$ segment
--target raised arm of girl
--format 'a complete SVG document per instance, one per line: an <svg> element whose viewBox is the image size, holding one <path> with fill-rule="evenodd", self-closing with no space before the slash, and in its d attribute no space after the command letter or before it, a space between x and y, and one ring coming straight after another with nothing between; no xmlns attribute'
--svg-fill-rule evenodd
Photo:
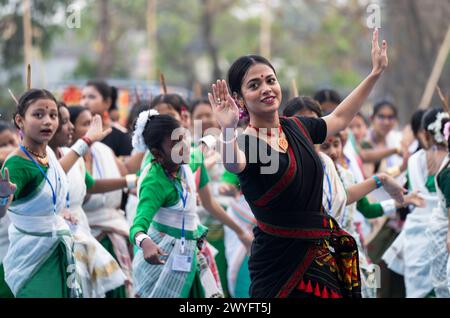
<svg viewBox="0 0 450 318"><path fill-rule="evenodd" d="M72 151L69 152L60 159L59 162L66 173L67 173L79 158L81 156L83 156L87 149L93 142L102 140L105 137L111 132L111 127L103 131L102 121L100 115L95 115L88 131L84 137L76 142L71 148Z"/></svg>

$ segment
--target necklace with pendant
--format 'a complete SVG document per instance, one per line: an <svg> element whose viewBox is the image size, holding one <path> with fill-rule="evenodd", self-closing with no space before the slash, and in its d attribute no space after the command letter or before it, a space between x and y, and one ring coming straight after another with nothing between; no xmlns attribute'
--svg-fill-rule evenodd
<svg viewBox="0 0 450 318"><path fill-rule="evenodd" d="M35 157L37 162L42 165L44 166L48 166L48 162L49 162L48 158L47 153L45 153L42 155L38 153L35 152L29 148L25 146L24 147L25 149Z"/></svg>
<svg viewBox="0 0 450 318"><path fill-rule="evenodd" d="M289 146L288 142L283 133L283 131L281 125L279 125L278 128L278 146L284 151L282 152L286 152ZM248 126L254 129L259 133L260 128L254 126L250 124ZM269 131L268 130L266 134L268 137L272 137L273 136L271 132Z"/></svg>

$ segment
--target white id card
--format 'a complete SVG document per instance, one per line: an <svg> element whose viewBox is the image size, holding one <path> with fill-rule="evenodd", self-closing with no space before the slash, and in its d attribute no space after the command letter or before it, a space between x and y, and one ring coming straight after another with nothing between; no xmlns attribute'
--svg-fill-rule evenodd
<svg viewBox="0 0 450 318"><path fill-rule="evenodd" d="M189 272L191 271L192 263L192 258L191 256L176 254L173 259L172 268L173 271Z"/></svg>

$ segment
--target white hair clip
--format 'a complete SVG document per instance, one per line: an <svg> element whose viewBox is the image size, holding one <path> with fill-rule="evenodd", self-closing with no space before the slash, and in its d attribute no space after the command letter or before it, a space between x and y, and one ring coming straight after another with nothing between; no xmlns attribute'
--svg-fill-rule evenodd
<svg viewBox="0 0 450 318"><path fill-rule="evenodd" d="M132 143L133 147L138 151L144 152L149 149L145 143L145 141L143 135L144 130L147 123L153 116L155 116L159 115L158 111L152 109L150 110L144 111L140 113L136 122L135 129L133 134Z"/></svg>
<svg viewBox="0 0 450 318"><path fill-rule="evenodd" d="M429 125L428 124L427 130L433 133L435 141L440 144L442 144L446 142L447 141L442 131L442 125L443 119L448 118L450 118L449 114L446 112L441 112L437 114L436 119L434 122Z"/></svg>

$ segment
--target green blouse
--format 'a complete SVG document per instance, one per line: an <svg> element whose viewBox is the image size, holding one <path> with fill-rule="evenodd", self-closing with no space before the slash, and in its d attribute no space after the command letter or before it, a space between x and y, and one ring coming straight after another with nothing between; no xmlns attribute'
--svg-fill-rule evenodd
<svg viewBox="0 0 450 318"><path fill-rule="evenodd" d="M377 218L383 216L384 212L382 207L381 204L377 203L370 203L366 196L364 197L358 201L357 202L357 209L363 214L365 218L370 219Z"/></svg>
<svg viewBox="0 0 450 318"><path fill-rule="evenodd" d="M240 187L239 179L237 175L228 171L229 170L225 170L225 171L221 177L221 181L235 186L238 188Z"/></svg>
<svg viewBox="0 0 450 318"><path fill-rule="evenodd" d="M200 177L198 186L200 190L202 188L207 184L208 184L210 180L208 175L207 170L204 164L204 156L202 152L197 148L196 149L192 148L191 151L191 156L189 165L191 169L194 174L200 169ZM142 171L148 164L152 162L153 156L150 151L147 151L143 159L141 164L140 169L137 173L138 177Z"/></svg>
<svg viewBox="0 0 450 318"><path fill-rule="evenodd" d="M13 200L17 200L25 198L34 194L41 189L44 185L44 177L38 167L32 161L16 155L9 158L4 164L2 171L3 172L5 168L8 168L10 178L10 182L16 184L16 189L14 195ZM48 167L40 165L44 172L47 172Z"/></svg>
<svg viewBox="0 0 450 318"><path fill-rule="evenodd" d="M2 173L6 167L8 168L10 179L10 181L16 185L16 189L14 195L13 200L19 200L33 195L44 186L44 177L39 168L30 160L16 155L9 158L5 163L2 169ZM86 188L90 189L93 186L95 182L91 175L86 170L85 179ZM44 172L47 172L48 167L40 165Z"/></svg>
<svg viewBox="0 0 450 318"><path fill-rule="evenodd" d="M439 174L438 179L438 185L444 196L446 201L446 207L450 209L450 167L447 167Z"/></svg>
<svg viewBox="0 0 450 318"><path fill-rule="evenodd" d="M435 175L431 175L433 176L428 176L427 180L426 181L425 186L430 193L436 193Z"/></svg>
<svg viewBox="0 0 450 318"><path fill-rule="evenodd" d="M435 176L436 175L430 175L432 176L428 176L424 186L425 186L427 190L431 193L436 193ZM406 174L407 183L408 189L412 190L412 188L409 173L409 169Z"/></svg>
<svg viewBox="0 0 450 318"><path fill-rule="evenodd" d="M130 240L134 245L134 237L139 232L147 233L147 232L154 217L161 207L170 207L176 205L180 199L179 194L171 180L170 181L160 163L153 163L144 179L142 181L139 191L139 200L135 217L130 230ZM181 186L179 176L175 182L179 182Z"/></svg>

